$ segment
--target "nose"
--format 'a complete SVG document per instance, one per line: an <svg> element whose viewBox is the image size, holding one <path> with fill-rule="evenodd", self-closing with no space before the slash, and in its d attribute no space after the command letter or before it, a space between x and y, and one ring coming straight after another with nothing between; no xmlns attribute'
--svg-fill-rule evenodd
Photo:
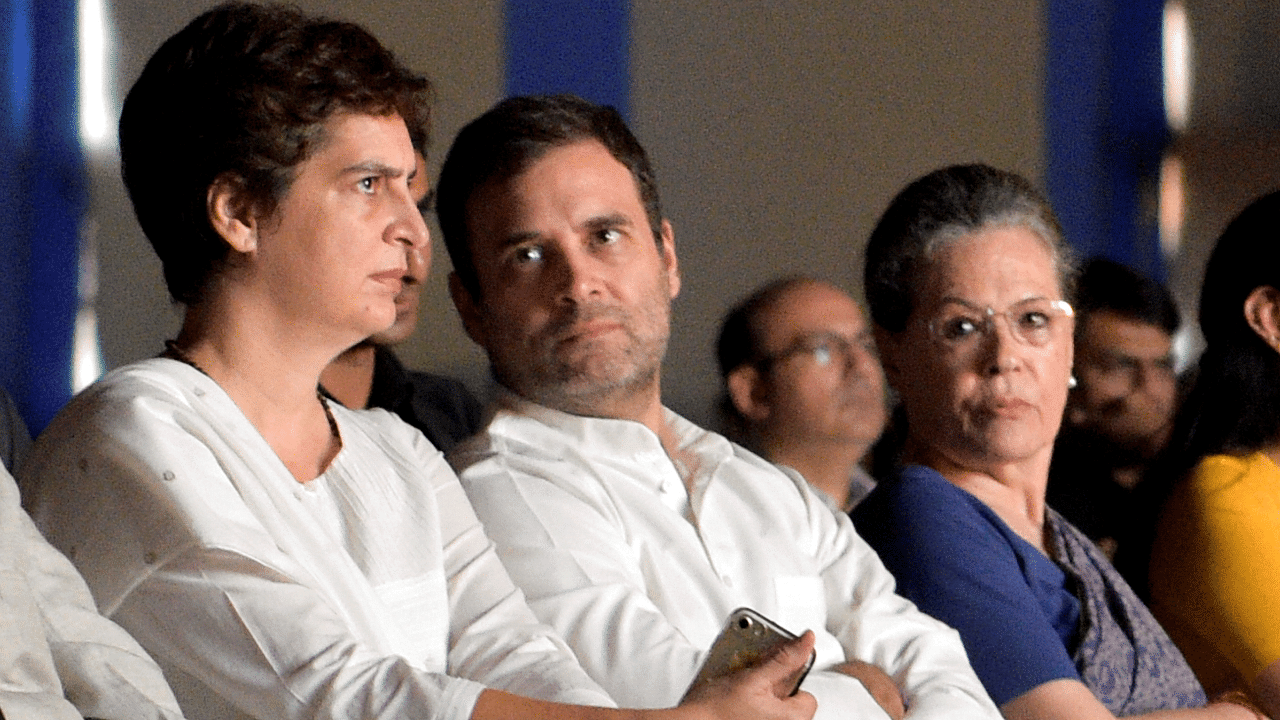
<svg viewBox="0 0 1280 720"><path fill-rule="evenodd" d="M599 295L602 291L601 278L598 261L585 251L571 245L559 248L553 255L555 271L557 275L556 288L559 300L570 303L578 303Z"/></svg>
<svg viewBox="0 0 1280 720"><path fill-rule="evenodd" d="M1019 365L1023 343L1014 337L1011 329L1003 323L997 322L995 318L990 318L982 338L984 353L982 357L985 367L986 374L994 376L1017 369Z"/></svg>

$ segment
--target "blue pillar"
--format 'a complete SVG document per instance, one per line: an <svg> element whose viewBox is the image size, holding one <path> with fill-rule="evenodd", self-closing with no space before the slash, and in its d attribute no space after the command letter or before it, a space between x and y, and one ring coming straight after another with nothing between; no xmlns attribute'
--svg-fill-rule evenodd
<svg viewBox="0 0 1280 720"><path fill-rule="evenodd" d="M0 380L14 396L33 432L41 429L71 396L71 370L74 323L77 304L77 268L80 220L86 205L86 181L78 131L77 10L75 0L10 0L4 8L9 34L6 52L3 169L0 191L5 250L0 256L5 278L0 285L0 329Z"/></svg>
<svg viewBox="0 0 1280 720"><path fill-rule="evenodd" d="M570 92L597 103L612 105L625 117L629 117L630 0L508 0L506 4L506 91L508 96Z"/></svg>
<svg viewBox="0 0 1280 720"><path fill-rule="evenodd" d="M1047 45L1045 92L1047 190L1067 236L1082 256L1103 255L1127 264L1155 279L1163 280L1166 274L1159 245L1156 213L1160 162L1168 137L1163 111L1161 45L1163 0L1048 0Z"/></svg>

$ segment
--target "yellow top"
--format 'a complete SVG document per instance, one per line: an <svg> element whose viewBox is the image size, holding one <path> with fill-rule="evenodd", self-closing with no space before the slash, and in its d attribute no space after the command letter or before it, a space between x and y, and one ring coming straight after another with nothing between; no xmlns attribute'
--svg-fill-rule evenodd
<svg viewBox="0 0 1280 720"><path fill-rule="evenodd" d="M1231 689L1247 689L1262 670L1280 658L1280 469L1266 454L1256 453L1243 457L1220 455L1205 457L1173 492L1160 517L1150 567L1151 609L1180 648L1210 696Z"/></svg>

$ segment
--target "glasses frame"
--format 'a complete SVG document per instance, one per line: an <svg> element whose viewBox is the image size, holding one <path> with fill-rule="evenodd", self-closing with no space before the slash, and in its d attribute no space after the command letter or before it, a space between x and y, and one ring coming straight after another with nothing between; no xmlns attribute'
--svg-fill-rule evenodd
<svg viewBox="0 0 1280 720"><path fill-rule="evenodd" d="M1041 300L1041 298L1031 298L1014 303L1000 312L989 306L980 306L961 300L951 300L946 304L958 304L970 309L983 316L983 322L974 334L957 340L947 338L937 325L951 318L930 318L926 324L930 337L946 348L961 349L973 342L978 338L985 339L992 337L995 332L995 317L999 316L1003 317L1011 337L1026 346L1040 348L1047 347L1052 341L1052 337L1041 343L1024 336L1011 314L1025 310L1024 305ZM1066 300L1046 300L1053 313L1049 313L1051 318L1074 318L1074 309Z"/></svg>
<svg viewBox="0 0 1280 720"><path fill-rule="evenodd" d="M813 356L818 367L829 367L836 364L841 360L847 362L854 359L859 348L863 349L874 357L878 357L873 338L869 331L859 336L864 339L851 341L842 335L830 332L816 332L803 335L792 342L785 348L777 352L759 357L754 364L765 371L771 370L775 365L795 356L804 355ZM834 351L832 357L824 362L818 356L818 351L825 345L832 346Z"/></svg>

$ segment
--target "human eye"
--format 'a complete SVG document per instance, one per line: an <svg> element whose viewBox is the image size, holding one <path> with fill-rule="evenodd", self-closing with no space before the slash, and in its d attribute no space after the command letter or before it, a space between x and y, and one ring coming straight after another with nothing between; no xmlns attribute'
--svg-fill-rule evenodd
<svg viewBox="0 0 1280 720"><path fill-rule="evenodd" d="M540 261L543 257L543 248L538 245L524 245L516 248L513 253L512 256L516 264L526 264Z"/></svg>
<svg viewBox="0 0 1280 720"><path fill-rule="evenodd" d="M835 356L835 349L830 338L816 340L807 348L817 364L821 366L826 366L832 363Z"/></svg>
<svg viewBox="0 0 1280 720"><path fill-rule="evenodd" d="M616 228L606 227L608 228L602 228L596 232L596 240L598 244L605 245L613 244L619 241L622 237L622 232Z"/></svg>
<svg viewBox="0 0 1280 720"><path fill-rule="evenodd" d="M968 339L980 330L982 326L982 321L974 316L961 313L952 315L944 316L933 324L935 331L940 338L949 342L958 342Z"/></svg>
<svg viewBox="0 0 1280 720"><path fill-rule="evenodd" d="M360 191L365 194L374 194L376 191L378 182L380 178L377 175L360 178L357 182L357 186Z"/></svg>
<svg viewBox="0 0 1280 720"><path fill-rule="evenodd" d="M1022 309L1017 316L1017 323L1022 330L1029 331L1037 331L1046 329L1053 323L1053 317L1051 313L1044 309L1038 308Z"/></svg>

